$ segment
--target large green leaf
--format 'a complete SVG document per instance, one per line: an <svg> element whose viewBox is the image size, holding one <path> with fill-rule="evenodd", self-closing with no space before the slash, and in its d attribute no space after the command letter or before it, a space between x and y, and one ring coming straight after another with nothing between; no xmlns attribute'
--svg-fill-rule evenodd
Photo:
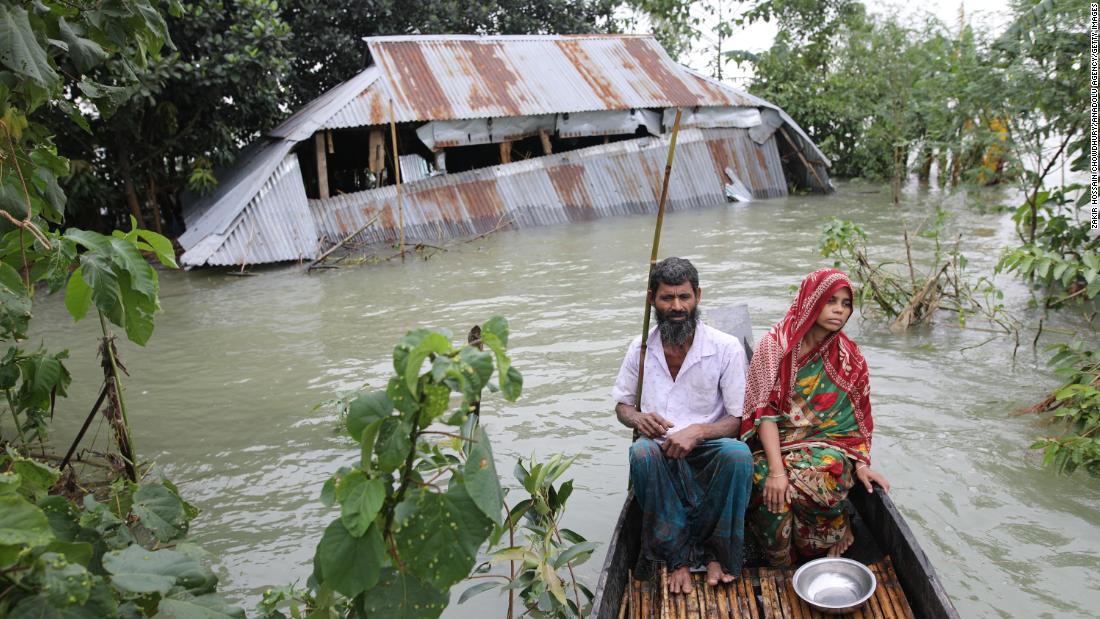
<svg viewBox="0 0 1100 619"><path fill-rule="evenodd" d="M154 315L158 307L156 295L148 296L133 289L131 284L132 278L129 272L124 271L119 274L118 279L124 305L124 327L128 338L136 344L145 345L152 334L154 327Z"/></svg>
<svg viewBox="0 0 1100 619"><path fill-rule="evenodd" d="M58 553L46 552L38 559L41 569L40 581L44 591L55 604L62 606L73 604L84 604L88 600L95 582L93 575L86 570L82 565L71 563Z"/></svg>
<svg viewBox="0 0 1100 619"><path fill-rule="evenodd" d="M440 590L408 573L398 571L391 568L386 568L378 585L362 596L362 617L384 617L388 619L426 619L439 617L446 606L449 599L446 590Z"/></svg>
<svg viewBox="0 0 1100 619"><path fill-rule="evenodd" d="M361 592L371 588L378 582L381 567L384 556L384 544L379 526L372 526L360 537L353 536L339 519L327 527L318 546L315 559L324 583L349 598L353 598Z"/></svg>
<svg viewBox="0 0 1100 619"><path fill-rule="evenodd" d="M349 403L346 424L347 429L351 437L357 441L362 439L363 430L372 423L390 416L393 410L393 404L385 392L381 390L376 390L358 397Z"/></svg>
<svg viewBox="0 0 1100 619"><path fill-rule="evenodd" d="M58 605L51 601L46 593L42 593L23 599L11 612L8 619L99 619L117 616L118 612L117 602L108 585L100 577L94 577L94 583L87 600L80 604Z"/></svg>
<svg viewBox="0 0 1100 619"><path fill-rule="evenodd" d="M75 321L79 321L84 318L92 302L92 287L84 280L82 269L78 266L69 277L65 292L64 303L66 308Z"/></svg>
<svg viewBox="0 0 1100 619"><path fill-rule="evenodd" d="M463 477L466 490L472 500L485 515L497 524L502 523L503 495L496 469L488 435L482 427L478 427L468 454Z"/></svg>
<svg viewBox="0 0 1100 619"><path fill-rule="evenodd" d="M52 533L46 516L41 509L19 496L15 495L0 495L0 545L21 545L35 546L48 543L52 538Z"/></svg>
<svg viewBox="0 0 1100 619"><path fill-rule="evenodd" d="M210 594L195 596L185 592L179 592L161 600L158 607L158 611L154 618L169 619L244 619L246 615L242 609L234 606L217 594Z"/></svg>
<svg viewBox="0 0 1100 619"><path fill-rule="evenodd" d="M176 550L168 549L149 551L135 544L120 551L107 552L102 559L103 566L111 575L111 580L115 587L124 592L134 594L159 593L163 595L177 585L187 588L200 586L209 581L208 571L196 559Z"/></svg>
<svg viewBox="0 0 1100 619"><path fill-rule="evenodd" d="M164 266L175 269L179 268L175 258L175 251L170 240L163 236L153 231L142 229L137 229L137 233L138 237L148 244L154 253L160 263Z"/></svg>
<svg viewBox="0 0 1100 619"><path fill-rule="evenodd" d="M507 347L509 334L509 326L506 318L498 315L492 317L481 326L483 335L486 333L491 333L499 340L502 346Z"/></svg>
<svg viewBox="0 0 1100 619"><path fill-rule="evenodd" d="M81 265L80 270L86 282L92 289L91 296L92 300L98 309L113 323L120 326L124 324L125 318L124 312L125 308L119 283L108 257L96 251L88 251L81 255L80 259Z"/></svg>
<svg viewBox="0 0 1100 619"><path fill-rule="evenodd" d="M64 17L58 19L59 34L68 46L69 57L78 70L82 73L86 73L100 64L107 58L107 54L99 44L78 34L74 27L67 23Z"/></svg>
<svg viewBox="0 0 1100 619"><path fill-rule="evenodd" d="M11 470L21 477L21 491L24 495L35 499L46 494L48 490L52 487L59 477L59 471L34 460L26 458L17 458L11 464Z"/></svg>
<svg viewBox="0 0 1100 619"><path fill-rule="evenodd" d="M375 451L377 455L379 469L385 472L393 471L403 464L412 448L410 440L411 427L398 417L391 417L384 420L380 426L378 436L376 440Z"/></svg>
<svg viewBox="0 0 1100 619"><path fill-rule="evenodd" d="M421 492L416 500L415 509L403 523L395 535L399 555L411 573L443 591L467 576L475 561L478 549L492 531L492 524L461 486L451 486L447 493Z"/></svg>
<svg viewBox="0 0 1100 619"><path fill-rule="evenodd" d="M367 479L361 471L355 471L342 478L336 487L336 499L341 503L341 519L348 531L355 537L360 537L365 533L379 513L386 495L385 484L381 479Z"/></svg>
<svg viewBox="0 0 1100 619"><path fill-rule="evenodd" d="M148 297L156 296L158 289L156 273L152 267L142 256L134 242L111 236L109 240L113 254L113 261L121 269L130 274L131 287L137 292Z"/></svg>
<svg viewBox="0 0 1100 619"><path fill-rule="evenodd" d="M20 5L0 4L0 62L18 74L28 77L45 88L51 88L58 83L58 75L50 65L46 52L38 42L29 20L27 11Z"/></svg>
<svg viewBox="0 0 1100 619"><path fill-rule="evenodd" d="M425 335L409 353L406 365L402 372L406 385L413 396L418 396L418 381L423 361L432 354L443 354L452 352L452 346L448 338L440 333L432 332Z"/></svg>
<svg viewBox="0 0 1100 619"><path fill-rule="evenodd" d="M173 541L187 533L188 521L183 503L177 495L160 483L141 484L133 496L132 512L139 520L141 524L150 530L157 539L163 542Z"/></svg>
<svg viewBox="0 0 1100 619"><path fill-rule="evenodd" d="M10 265L6 262L0 262L0 334L5 339L20 339L25 338L28 325L31 315L32 303L27 293L25 285L19 273Z"/></svg>
<svg viewBox="0 0 1100 619"><path fill-rule="evenodd" d="M458 358L475 371L473 376L467 375L468 380L476 378L475 384L478 391L487 384L493 372L493 356L490 352L482 351L472 347L467 346L462 349Z"/></svg>

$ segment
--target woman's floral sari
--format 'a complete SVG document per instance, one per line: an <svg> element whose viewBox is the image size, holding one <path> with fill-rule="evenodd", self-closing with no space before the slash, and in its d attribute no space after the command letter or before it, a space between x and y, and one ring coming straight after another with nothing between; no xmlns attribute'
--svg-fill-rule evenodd
<svg viewBox="0 0 1100 619"><path fill-rule="evenodd" d="M832 268L809 274L787 316L763 339L751 362L742 429L742 440L752 441L761 422L774 421L779 431L780 447L794 500L774 514L763 504L762 495L768 472L768 463L758 440L754 447L754 492L749 507L749 522L773 565L790 565L802 558L820 556L843 538L849 528L843 503L853 483L855 461L869 463L872 427L867 366L857 346L841 332L831 334L812 351L800 351L801 341L832 294L841 287L852 288L846 275Z"/></svg>

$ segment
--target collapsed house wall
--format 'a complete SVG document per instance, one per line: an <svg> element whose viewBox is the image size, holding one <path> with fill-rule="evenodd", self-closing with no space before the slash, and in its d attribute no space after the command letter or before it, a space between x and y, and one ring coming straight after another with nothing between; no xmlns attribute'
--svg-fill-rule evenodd
<svg viewBox="0 0 1100 619"><path fill-rule="evenodd" d="M523 228L587 220L617 215L655 212L668 148L668 136L639 138L455 174L430 177L401 187L406 242L428 242L479 235L502 226ZM669 188L668 207L672 211L724 203L728 170L750 190L754 199L787 196L787 185L775 138L770 138L760 145L751 139L746 129L683 129L679 136ZM356 236L363 243L389 243L397 239L399 222L396 188L391 186L309 202L320 232L334 240L346 238L378 215L378 223Z"/></svg>

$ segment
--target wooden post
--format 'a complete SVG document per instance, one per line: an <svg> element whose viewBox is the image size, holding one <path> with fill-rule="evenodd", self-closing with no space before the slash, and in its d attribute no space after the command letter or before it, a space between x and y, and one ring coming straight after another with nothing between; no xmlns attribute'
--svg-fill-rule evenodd
<svg viewBox="0 0 1100 619"><path fill-rule="evenodd" d="M500 143L500 162L503 164L511 163L512 161L511 155L512 145L512 141L505 141Z"/></svg>
<svg viewBox="0 0 1100 619"><path fill-rule="evenodd" d="M392 99L389 99L389 109L395 176L396 202L399 215L399 252L404 263L405 230L404 225L403 207L401 197L401 174L397 138L395 118Z"/></svg>
<svg viewBox="0 0 1100 619"><path fill-rule="evenodd" d="M322 199L329 197L329 189L327 173L327 164L325 148L325 139L324 132L317 132L314 136L316 165L318 180L318 187L319 197Z"/></svg>
<svg viewBox="0 0 1100 619"><path fill-rule="evenodd" d="M383 129L372 129L369 134L368 145L369 149L368 160L368 169L380 180L381 174L385 167L385 138Z"/></svg>
<svg viewBox="0 0 1100 619"><path fill-rule="evenodd" d="M824 191L828 191L827 187L812 165L808 162L802 151L795 143L783 127L778 128L797 155L803 164L811 173L817 181L819 186Z"/></svg>
<svg viewBox="0 0 1100 619"><path fill-rule="evenodd" d="M548 133L544 129L540 129L539 133L544 155L548 155L552 154L552 147L550 137Z"/></svg>

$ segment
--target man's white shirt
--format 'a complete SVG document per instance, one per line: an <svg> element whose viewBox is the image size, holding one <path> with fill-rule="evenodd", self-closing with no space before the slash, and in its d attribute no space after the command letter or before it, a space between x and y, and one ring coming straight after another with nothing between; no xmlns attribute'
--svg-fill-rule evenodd
<svg viewBox="0 0 1100 619"><path fill-rule="evenodd" d="M737 338L699 322L691 347L675 380L671 376L665 357L659 329L655 327L650 333L647 344L641 412L655 412L675 425L667 432L671 434L692 424L717 422L726 416L740 417L742 413L747 367L744 349ZM611 394L616 402L634 406L641 341L641 335L630 343Z"/></svg>

